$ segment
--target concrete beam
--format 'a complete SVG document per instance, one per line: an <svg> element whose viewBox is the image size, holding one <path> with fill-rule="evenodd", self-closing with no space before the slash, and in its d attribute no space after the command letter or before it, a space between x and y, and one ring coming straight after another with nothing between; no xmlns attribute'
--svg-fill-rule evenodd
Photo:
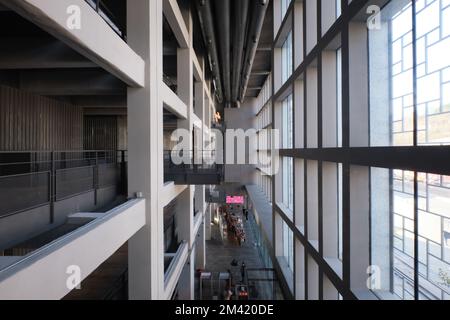
<svg viewBox="0 0 450 320"><path fill-rule="evenodd" d="M70 48L62 42L51 38L4 38L0 43L0 69L6 70L21 69L39 69L72 68L99 68L96 64L89 60Z"/></svg>
<svg viewBox="0 0 450 320"><path fill-rule="evenodd" d="M98 116L126 116L127 114L127 109L125 108L84 108L83 110L83 114L85 115Z"/></svg>
<svg viewBox="0 0 450 320"><path fill-rule="evenodd" d="M257 51L272 51L272 45L270 44L261 44L257 47Z"/></svg>
<svg viewBox="0 0 450 320"><path fill-rule="evenodd" d="M64 70L44 70L22 71L20 74L20 79L19 83L20 89L40 95L53 96L105 95L126 95L126 86L120 80L100 69L66 69Z"/></svg>
<svg viewBox="0 0 450 320"><path fill-rule="evenodd" d="M165 0L163 3L163 11L169 25L178 42L180 48L189 48L189 34L180 9L176 0Z"/></svg>
<svg viewBox="0 0 450 320"><path fill-rule="evenodd" d="M71 98L72 104L82 107L86 109L127 109L127 99L126 95L120 96L122 95L114 95L112 96L76 96Z"/></svg>
<svg viewBox="0 0 450 320"><path fill-rule="evenodd" d="M13 10L26 19L37 25L98 65L122 80L129 85L133 87L143 87L145 80L145 61L128 46L111 28L100 15L99 15L83 0L4 0L3 4ZM69 29L68 22L73 13L67 13L69 8L75 6L80 9L80 18L81 24L79 29Z"/></svg>
<svg viewBox="0 0 450 320"><path fill-rule="evenodd" d="M195 53L195 51L194 50L192 55L193 59L194 69L193 68L195 80L199 82L203 81L203 69L200 62Z"/></svg>
<svg viewBox="0 0 450 320"><path fill-rule="evenodd" d="M262 90L262 87L248 87L247 90L250 91L257 91Z"/></svg>
<svg viewBox="0 0 450 320"><path fill-rule="evenodd" d="M251 74L251 76L266 76L270 75L270 71L252 71Z"/></svg>
<svg viewBox="0 0 450 320"><path fill-rule="evenodd" d="M163 102L166 109L179 118L184 120L187 119L188 114L188 110L186 105L181 100L166 84L162 83L162 92Z"/></svg>

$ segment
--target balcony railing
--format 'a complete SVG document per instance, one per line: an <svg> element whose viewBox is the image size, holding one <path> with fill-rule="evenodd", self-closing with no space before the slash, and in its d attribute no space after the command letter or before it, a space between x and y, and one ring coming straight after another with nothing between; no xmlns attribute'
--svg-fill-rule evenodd
<svg viewBox="0 0 450 320"><path fill-rule="evenodd" d="M224 166L221 164L217 164L218 160L218 154L213 151L196 151L180 152L179 156L184 159L181 164L176 164L173 160L172 155L172 151L164 151L164 178L166 182L172 181L176 184L189 185L214 185L221 184L224 179Z"/></svg>
<svg viewBox="0 0 450 320"><path fill-rule="evenodd" d="M85 0L105 21L113 30L115 32L125 41L126 41L126 35L124 26L120 26L119 20L111 11L104 2L105 1L97 0Z"/></svg>
<svg viewBox="0 0 450 320"><path fill-rule="evenodd" d="M74 151L34 152L28 151L26 152L0 152L0 219L18 213L45 205L50 205L51 219L53 223L54 203L67 198L93 191L97 201L97 190L109 187L116 186L121 193L126 193L126 151Z"/></svg>
<svg viewBox="0 0 450 320"><path fill-rule="evenodd" d="M170 261L165 269L164 278L164 282L166 294L166 298L169 299L173 292L175 288L182 271L183 267L184 266L188 256L189 247L187 242L184 241L180 243L176 253L172 254L166 254L165 257L169 258Z"/></svg>

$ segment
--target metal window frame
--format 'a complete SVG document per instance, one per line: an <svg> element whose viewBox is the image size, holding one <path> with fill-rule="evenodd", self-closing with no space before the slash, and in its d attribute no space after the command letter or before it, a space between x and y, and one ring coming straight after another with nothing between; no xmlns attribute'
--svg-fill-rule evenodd
<svg viewBox="0 0 450 320"><path fill-rule="evenodd" d="M296 116L295 81L302 77L312 62L317 61L318 77L318 148L307 148L307 78L303 79L304 91L303 112L304 148L296 148L295 128L294 131L294 148L280 150L279 158L290 157L304 160L304 170L306 174L308 160L318 161L319 167L319 251L308 240L307 203L306 199L307 187L307 178L305 173L304 182L304 234L299 230L294 219L291 219L274 201L273 206L273 222L278 214L294 233L294 248L297 239L302 244L305 254L305 291L305 296L308 300L308 256L312 257L319 267L319 298L323 298L323 278L325 274L344 299L357 299L357 295L351 290L350 276L351 272L351 257L350 246L351 242L350 189L350 166L375 167L410 171L414 172L414 194L415 242L414 246L415 282L415 299L419 299L418 260L419 247L418 226L418 185L417 174L421 172L443 175L450 175L450 146L418 146L417 135L418 130L417 105L417 67L415 34L416 30L415 1L411 0L413 7L413 26L414 102L414 145L409 147L351 147L350 142L350 89L349 85L350 69L349 25L358 13L371 3L383 6L390 2L386 0L368 0L354 1L349 4L347 0L341 0L341 14L322 37L321 32L321 14L322 0L317 0L317 44L308 54L306 44L307 23L306 18L307 0L298 0L291 3L275 37L272 49L272 69L276 65L274 49L278 47L284 29L290 28L293 33L293 65L295 69L291 77L276 90L275 81L272 81L272 128L275 127L275 107L282 99L287 91L292 90L294 107L293 111L294 129ZM320 80L322 76L321 54L334 38L341 36L342 76L342 148L322 148L322 84ZM323 162L342 163L342 218L343 250L342 277L336 273L323 257L323 212L321 184ZM301 2L303 6L303 35L299 36L295 34L295 25L296 15L294 11L295 4ZM303 61L295 68L295 57L296 43L300 38L303 43ZM275 200L277 184L276 179L272 179L272 196ZM273 241L277 240L275 222L273 226ZM296 250L294 249L294 269L298 270L296 263ZM294 164L294 196L296 195L295 168ZM294 201L294 213L296 209L296 201Z"/></svg>

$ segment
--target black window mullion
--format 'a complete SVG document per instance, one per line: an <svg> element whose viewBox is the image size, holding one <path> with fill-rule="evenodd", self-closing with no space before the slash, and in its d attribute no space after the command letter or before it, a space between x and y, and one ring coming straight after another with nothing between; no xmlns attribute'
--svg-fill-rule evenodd
<svg viewBox="0 0 450 320"><path fill-rule="evenodd" d="M412 0L412 28L413 72L413 101L414 109L413 122L414 120L413 129L413 142L414 147L418 147L418 121L417 88L417 44L416 7L416 0ZM415 300L419 300L419 237L418 232L419 228L418 213L418 203L419 199L418 190L418 174L416 170L414 173L414 296Z"/></svg>
<svg viewBox="0 0 450 320"><path fill-rule="evenodd" d="M349 72L350 68L349 53L349 15L348 2L345 0L341 0L343 24L341 34L341 45L342 49L341 54L342 81L341 79L342 91L342 148L350 148L350 119L349 108L350 98L349 83L350 77ZM350 163L343 163L342 182L342 190L343 195L342 202L342 217L343 249L343 269L342 274L344 286L350 290L351 290L351 283L350 279L351 271L351 256L350 252L351 240L350 233L351 229L350 220Z"/></svg>
<svg viewBox="0 0 450 320"><path fill-rule="evenodd" d="M317 58L317 95L318 93L317 102L317 127L318 147L320 150L323 146L323 135L322 124L323 110L322 106L323 102L322 93L322 52L319 52ZM318 194L318 233L319 255L323 258L323 215L322 178L323 173L322 168L322 162L318 161L318 187L316 191ZM322 20L322 0L317 0L317 44L319 44L322 33L321 19ZM319 300L323 300L323 269L321 265L318 265L319 271Z"/></svg>

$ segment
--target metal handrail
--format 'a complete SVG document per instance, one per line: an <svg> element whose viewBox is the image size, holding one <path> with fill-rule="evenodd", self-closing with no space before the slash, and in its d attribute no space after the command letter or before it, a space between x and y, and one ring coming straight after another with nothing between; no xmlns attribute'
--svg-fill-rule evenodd
<svg viewBox="0 0 450 320"><path fill-rule="evenodd" d="M21 150L17 151L11 150L4 150L0 151L0 153L4 153L6 154L10 153L14 154L29 153L53 153L51 152L58 153L80 153L109 152L117 152L128 151L126 150L121 149L115 150L100 150L102 149L94 150L81 149L79 150Z"/></svg>
<svg viewBox="0 0 450 320"><path fill-rule="evenodd" d="M30 179L40 174L48 174L48 181L38 187L42 189L49 195L45 202L33 197L29 198L33 208L50 204L51 218L52 223L54 219L54 206L55 202L87 192L95 191L95 200L97 203L97 190L114 184L119 186L120 182L125 183L125 175L126 165L125 161L126 155L126 151L107 150L95 151L95 156L73 159L58 159L55 155L67 156L69 152L80 153L94 153L93 151L76 150L78 151L63 152L55 151L29 152L24 151L14 152L0 152L0 158L2 154L15 155L30 154L28 158L21 162L0 163L0 175L0 181L10 181L5 179L17 179L29 176ZM63 173L89 168L93 171L88 179L92 179L92 187L85 188L85 184L75 185L74 188L64 189L60 189L58 185L70 185L70 181L59 181L58 177ZM100 185L100 169L111 164L117 165L121 164L120 171L123 173L119 176L117 170L113 179L108 179L106 184ZM9 204L1 209L5 212L0 212L0 219L28 210L30 206L26 204L15 205L15 203ZM18 185L18 191L22 188L32 189L36 187L25 180ZM32 158L42 156L48 157L48 160L40 161L33 161ZM122 186L121 191L125 193L127 188ZM6 171L1 172L6 166L9 173ZM78 161L77 165L72 166L70 165ZM64 190L62 194L57 193L61 190ZM74 181L85 181L79 179ZM101 154L106 156L98 156Z"/></svg>
<svg viewBox="0 0 450 320"><path fill-rule="evenodd" d="M114 159L126 152L125 150L77 150L75 151L0 151L0 166L24 165L33 164L33 165L53 162L57 163L93 160L101 160ZM30 159L24 161L2 162L2 155L13 156L15 155L20 156L28 155ZM70 155L80 155L75 158ZM35 159L30 160L33 156Z"/></svg>

